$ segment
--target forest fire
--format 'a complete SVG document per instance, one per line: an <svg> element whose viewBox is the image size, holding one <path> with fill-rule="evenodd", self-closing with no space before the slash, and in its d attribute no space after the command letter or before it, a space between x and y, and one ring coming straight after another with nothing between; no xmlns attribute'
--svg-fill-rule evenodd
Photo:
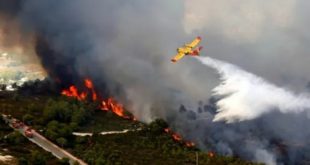
<svg viewBox="0 0 310 165"><path fill-rule="evenodd" d="M182 139L180 135L176 133L175 133L173 134L172 135L173 139L175 139L177 141L181 141Z"/></svg>
<svg viewBox="0 0 310 165"><path fill-rule="evenodd" d="M87 95L87 93L83 92L79 93L77 88L75 87L77 86L72 85L68 88L70 89L66 89L61 92L61 94L69 97L73 97L79 99L77 100L82 100L86 99Z"/></svg>
<svg viewBox="0 0 310 165"><path fill-rule="evenodd" d="M193 142L188 141L184 143L186 144L185 145L188 147L194 147L195 145L195 143Z"/></svg>
<svg viewBox="0 0 310 165"><path fill-rule="evenodd" d="M211 158L215 156L215 153L211 151L209 151L208 154L209 157Z"/></svg>
<svg viewBox="0 0 310 165"><path fill-rule="evenodd" d="M109 109L117 115L124 118L129 119L130 119L130 116L126 116L124 111L123 105L117 102L112 98L111 97L106 100L107 101L102 100L101 103L100 109L103 110L108 111Z"/></svg>
<svg viewBox="0 0 310 165"><path fill-rule="evenodd" d="M92 100L95 101L97 100L97 95L94 89L94 87L92 81L89 79L85 79L84 81L85 85L88 89L92 90Z"/></svg>
<svg viewBox="0 0 310 165"><path fill-rule="evenodd" d="M65 89L60 93L65 96L75 98L80 101L85 100L87 99L89 94L91 94L91 97L92 101L100 101L99 109L103 110L104 111L111 111L116 115L123 118L131 120L136 121L136 118L132 116L126 115L122 104L118 103L114 98L110 97L107 99L98 99L98 96L94 88L93 82L89 79L88 78L84 79L84 85L86 89L85 91L79 92L78 88L76 86L72 85L67 89ZM172 131L168 128L165 128L164 131L169 134L171 135L171 136L175 141L183 143L183 144L188 147L192 147L196 145L192 142L188 141L184 141L180 135Z"/></svg>
<svg viewBox="0 0 310 165"><path fill-rule="evenodd" d="M181 136L178 134L171 131L171 129L167 128L165 128L164 131L172 136L172 137L175 141L182 142L182 140L187 147L194 147L195 145L196 144L190 141L183 141L183 140Z"/></svg>
<svg viewBox="0 0 310 165"><path fill-rule="evenodd" d="M65 89L60 93L68 97L72 97L78 99L79 101L86 100L89 93L91 93L91 97L92 101L97 101L98 99L97 94L94 88L93 82L89 79L88 78L84 80L84 85L87 89L87 90L80 92L79 91L76 86L72 85L67 89ZM111 97L105 100L103 99L101 99L101 103L99 108L102 110L107 111L111 110L116 115L126 119L136 120L134 117L126 115L122 104L118 103L116 100Z"/></svg>

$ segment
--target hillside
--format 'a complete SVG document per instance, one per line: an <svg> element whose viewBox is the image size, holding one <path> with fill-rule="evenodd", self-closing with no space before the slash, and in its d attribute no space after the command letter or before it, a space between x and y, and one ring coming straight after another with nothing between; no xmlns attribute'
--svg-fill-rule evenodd
<svg viewBox="0 0 310 165"><path fill-rule="evenodd" d="M226 157L210 153L203 152L195 147L188 147L181 141L176 141L170 135L163 130L168 127L167 123L160 119L148 124L141 123L136 121L121 118L117 116L109 111L103 111L98 109L98 104L86 101L80 101L55 94L51 95L42 93L33 94L25 93L23 89L18 92L0 92L0 113L9 114L38 130L46 137L73 154L90 164L94 164L98 165L103 164L163 164L167 165L180 164L196 164L196 156L198 156L199 164L254 164L235 157ZM30 142L22 136L17 133L12 132L10 128L1 123L0 136L0 146L8 149L1 152L15 156L21 164L65 164L66 160L59 161L51 155ZM133 130L126 133L118 134L100 135L100 132L125 130L126 129ZM93 136L74 136L71 132L87 132L94 133Z"/></svg>

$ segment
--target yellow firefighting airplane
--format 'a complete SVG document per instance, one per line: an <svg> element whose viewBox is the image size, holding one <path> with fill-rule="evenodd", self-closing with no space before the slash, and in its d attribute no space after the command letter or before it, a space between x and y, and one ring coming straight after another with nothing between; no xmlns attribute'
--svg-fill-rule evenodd
<svg viewBox="0 0 310 165"><path fill-rule="evenodd" d="M172 62L176 62L181 59L185 56L187 55L192 56L199 56L200 51L203 47L201 46L195 49L192 49L197 46L201 40L201 37L197 36L199 37L197 37L190 43L189 44L185 44L183 47L177 48L177 55L171 59Z"/></svg>

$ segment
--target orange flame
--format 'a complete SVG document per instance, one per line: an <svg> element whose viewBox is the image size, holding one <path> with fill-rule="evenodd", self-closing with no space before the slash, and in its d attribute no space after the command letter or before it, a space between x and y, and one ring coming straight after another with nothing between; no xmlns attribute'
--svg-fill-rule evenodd
<svg viewBox="0 0 310 165"><path fill-rule="evenodd" d="M74 86L70 86L69 91L71 92L72 96L77 97L79 97L77 88Z"/></svg>
<svg viewBox="0 0 310 165"><path fill-rule="evenodd" d="M89 79L85 79L84 82L85 86L90 89L93 89L93 84L91 80Z"/></svg>
<svg viewBox="0 0 310 165"><path fill-rule="evenodd" d="M209 157L211 158L215 156L215 153L211 151L209 151L208 154Z"/></svg>
<svg viewBox="0 0 310 165"><path fill-rule="evenodd" d="M182 139L180 135L175 133L173 134L172 135L173 139L177 141L181 141Z"/></svg>
<svg viewBox="0 0 310 165"><path fill-rule="evenodd" d="M98 98L94 88L93 82L89 79L85 79L84 82L85 87L90 90L86 91L84 91L80 93L79 92L76 86L72 85L68 88L70 89L64 89L61 93L61 94L66 96L75 98L79 100L83 100L87 99L88 94L91 90L92 101L97 101ZM109 111L110 110L115 114L118 116L128 119L132 119L132 120L136 121L136 118L128 116L125 115L125 111L122 104L119 103L114 99L110 97L106 100L101 100L100 109L105 111Z"/></svg>
<svg viewBox="0 0 310 165"><path fill-rule="evenodd" d="M101 103L100 109L106 111L110 110L115 113L115 114L119 116L127 119L131 119L135 121L136 119L134 117L126 116L125 113L123 106L123 105L117 102L112 98L108 98L105 102L104 99Z"/></svg>
<svg viewBox="0 0 310 165"><path fill-rule="evenodd" d="M105 101L102 101L100 107L101 110L108 111L109 109Z"/></svg>
<svg viewBox="0 0 310 165"><path fill-rule="evenodd" d="M186 144L185 145L188 147L194 147L195 145L195 143L193 142L188 141L184 143Z"/></svg>
<svg viewBox="0 0 310 165"><path fill-rule="evenodd" d="M165 128L164 131L165 132L171 135L172 137L175 141L182 142L182 140L187 147L194 147L195 145L196 144L190 141L183 141L183 140L181 136L178 134L173 132L173 130L172 132L170 128Z"/></svg>
<svg viewBox="0 0 310 165"><path fill-rule="evenodd" d="M124 117L125 115L124 116L124 111L123 106L115 101L114 99L110 98L107 100L109 106L110 106L112 111L119 116Z"/></svg>
<svg viewBox="0 0 310 165"><path fill-rule="evenodd" d="M90 79L86 79L85 78L84 83L85 87L89 90L84 91L80 93L79 92L76 86L72 85L68 89L64 89L61 93L61 94L66 96L75 98L79 100L86 100L89 93L91 91L93 101L97 101L98 99L97 94L95 91L93 83ZM119 116L126 119L130 119L134 121L138 120L135 117L126 115L122 104L118 103L116 100L111 97L105 100L100 100L100 104L99 108L104 111L111 111L118 116ZM165 128L164 131L172 136L172 138L176 141L181 142L187 146L188 147L192 147L196 145L192 142L188 141L183 141L182 137L179 134L175 133L168 128Z"/></svg>
<svg viewBox="0 0 310 165"><path fill-rule="evenodd" d="M85 99L87 94L84 92L83 92L79 94L78 89L73 85L72 85L68 88L70 89L66 89L61 92L61 94L67 96L67 97L71 97L75 98L79 100L83 100Z"/></svg>
<svg viewBox="0 0 310 165"><path fill-rule="evenodd" d="M93 89L92 94L92 100L95 101L97 100L97 95Z"/></svg>
<svg viewBox="0 0 310 165"><path fill-rule="evenodd" d="M92 92L92 100L95 101L97 100L97 95L94 89L94 87L93 82L89 79L85 79L84 82L84 86L85 84L86 88L90 89Z"/></svg>
<svg viewBox="0 0 310 165"><path fill-rule="evenodd" d="M83 100L85 100L87 96L87 93L83 92L80 94L80 99Z"/></svg>

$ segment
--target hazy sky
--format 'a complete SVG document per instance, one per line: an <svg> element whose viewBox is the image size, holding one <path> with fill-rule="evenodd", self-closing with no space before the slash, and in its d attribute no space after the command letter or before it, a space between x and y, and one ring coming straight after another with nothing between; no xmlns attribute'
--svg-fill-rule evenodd
<svg viewBox="0 0 310 165"><path fill-rule="evenodd" d="M309 26L308 10L305 6L309 6L309 2L305 0L274 0L270 1L250 0L234 0L230 1L222 0L217 1L205 0L194 0L192 1L185 1L185 7L184 26L186 31L190 34L194 32L203 35L206 40L207 51L205 49L205 54L210 56L228 61L241 66L248 70L257 74L279 85L287 86L295 90L303 90L310 77L308 73L310 58L308 52L310 48L308 47L309 41L309 33L307 29Z"/></svg>

